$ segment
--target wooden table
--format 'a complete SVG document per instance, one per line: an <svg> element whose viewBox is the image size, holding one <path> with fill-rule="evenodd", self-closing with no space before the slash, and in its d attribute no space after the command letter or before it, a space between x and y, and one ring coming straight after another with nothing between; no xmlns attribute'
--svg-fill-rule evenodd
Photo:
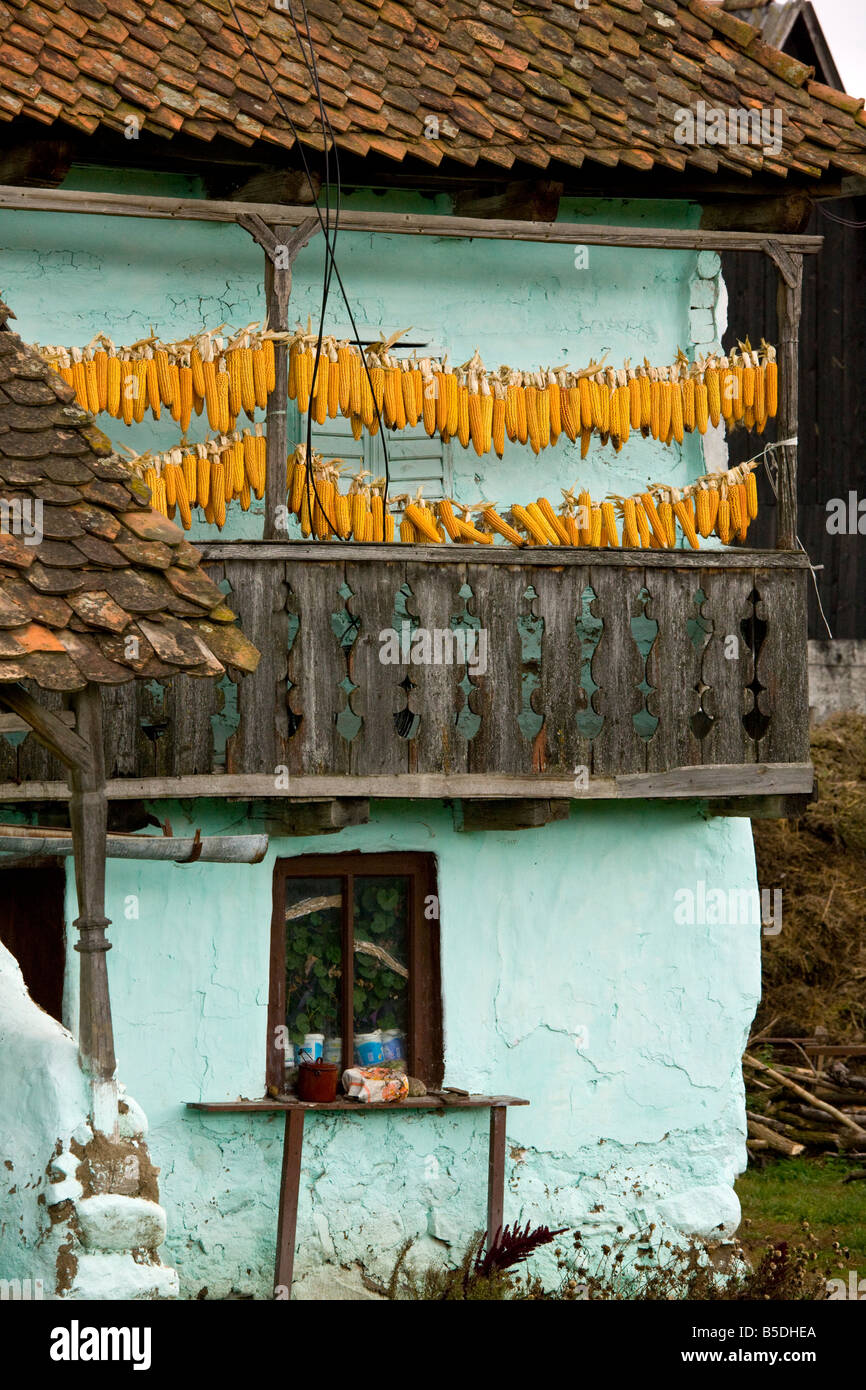
<svg viewBox="0 0 866 1390"><path fill-rule="evenodd" d="M438 1091L424 1096L386 1103L366 1103L343 1097L331 1103L305 1103L292 1098L281 1099L241 1100L233 1102L187 1102L187 1108L210 1113L285 1113L285 1123L274 1282L275 1288L284 1288L290 1296L293 1273L305 1113L352 1113L362 1116L371 1112L443 1111L455 1109L490 1109L488 1172L487 1239L488 1248L503 1225L506 1129L507 1107L529 1105L529 1100L508 1096L492 1096Z"/></svg>

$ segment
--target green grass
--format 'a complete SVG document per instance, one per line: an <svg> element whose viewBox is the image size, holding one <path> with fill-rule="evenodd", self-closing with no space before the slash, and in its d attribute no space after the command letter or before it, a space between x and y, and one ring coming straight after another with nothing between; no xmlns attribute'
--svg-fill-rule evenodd
<svg viewBox="0 0 866 1390"><path fill-rule="evenodd" d="M781 1239L797 1243L808 1242L818 1253L817 1265L830 1277L846 1277L849 1270L856 1269L860 1278L866 1278L866 1179L845 1184L842 1180L848 1173L865 1170L866 1162L836 1157L815 1157L771 1160L762 1168L752 1167L737 1181L736 1188L742 1207L743 1219L738 1236L749 1253ZM844 1248L842 1253L833 1249L834 1241Z"/></svg>

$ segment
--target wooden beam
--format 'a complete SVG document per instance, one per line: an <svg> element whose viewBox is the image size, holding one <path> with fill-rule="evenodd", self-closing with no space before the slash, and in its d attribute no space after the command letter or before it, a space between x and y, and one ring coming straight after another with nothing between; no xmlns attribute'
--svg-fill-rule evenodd
<svg viewBox="0 0 866 1390"><path fill-rule="evenodd" d="M814 792L803 794L732 798L709 802L709 814L715 817L737 817L758 820L799 819L814 799Z"/></svg>
<svg viewBox="0 0 866 1390"><path fill-rule="evenodd" d="M803 265L802 256L774 239L768 242L767 252L777 268L777 344L779 383L779 404L777 418L777 430L780 440L797 440L799 427L799 329L801 316ZM798 447L795 441L776 450L778 503L776 544L779 552L792 551L797 547L797 467Z"/></svg>
<svg viewBox="0 0 866 1390"><path fill-rule="evenodd" d="M269 394L266 409L266 483L263 540L268 541L287 537L282 520L286 514L288 437L287 426L288 344L281 339L274 343L275 369L275 390ZM311 218L307 209L307 217L297 229L289 224L279 224L270 230L258 216L244 218L242 223L266 250L265 281L268 326L275 331L286 332L289 328L289 303L292 281L292 265L297 254L319 228L318 219Z"/></svg>
<svg viewBox="0 0 866 1390"><path fill-rule="evenodd" d="M110 947L104 935L109 924L104 912L107 818L101 712L101 690L90 683L73 697L79 732L91 750L91 761L87 768L73 767L70 776L70 815L74 847L74 865L79 914L75 922L80 937L74 948L80 953L79 1050L84 1068L94 1083L94 1127L113 1135L117 1124L116 1098L111 1115L111 1093L116 1064L108 982L106 954ZM97 1096L107 1097L107 1111L100 1113Z"/></svg>
<svg viewBox="0 0 866 1390"><path fill-rule="evenodd" d="M518 550L508 545L412 545L410 558L405 547L394 544L328 542L324 543L292 542L288 545L261 541L208 541L196 543L204 560L210 562L237 560L268 560L334 563L348 562L354 565L385 561L401 567L409 557L413 562L429 562L436 565L497 564L530 568L538 565L565 568L622 567L641 570L664 569L795 569L809 569L809 560L804 554L752 549L655 551L569 547L535 547Z"/></svg>
<svg viewBox="0 0 866 1390"><path fill-rule="evenodd" d="M255 864L261 862L267 852L268 838L265 834L236 836L188 837L130 834L106 834L106 855L113 858L156 861L182 864L198 862ZM74 853L74 833L68 829L0 825L0 853L5 854L7 849L48 858L68 857ZM5 858L0 858L0 866L5 866Z"/></svg>
<svg viewBox="0 0 866 1390"><path fill-rule="evenodd" d="M369 799L359 797L300 802L274 802L264 809L263 826L267 833L279 836L307 836L336 833L345 827L368 823L370 814Z"/></svg>
<svg viewBox="0 0 866 1390"><path fill-rule="evenodd" d="M573 779L536 774L399 774L366 776L340 775L301 775L290 777L285 798L456 799L500 799L508 797L582 801L637 799L701 799L810 793L815 781L811 762L779 762L682 767L663 772L591 777L587 788L576 790ZM116 778L105 784L110 801L208 798L274 801L274 777L270 774L204 774L174 777ZM65 801L70 794L64 782L0 783L0 804L30 801Z"/></svg>
<svg viewBox="0 0 866 1390"><path fill-rule="evenodd" d="M436 216L402 213L362 212L343 209L340 216L340 231L461 238L475 238L664 249L739 250L757 252L766 251L766 234L709 230L681 230L557 222L540 223L515 220ZM243 216L257 216L273 226L299 226L310 219L310 206L253 203L80 192L74 190L22 188L0 185L0 209L216 222L237 223ZM780 245L803 254L815 254L821 249L822 236L791 235L774 238Z"/></svg>
<svg viewBox="0 0 866 1390"><path fill-rule="evenodd" d="M454 804L454 823L456 831L467 832L498 830L507 830L542 827L552 821L569 818L570 800L554 801L536 798L508 798L501 800L479 800L464 799Z"/></svg>
<svg viewBox="0 0 866 1390"><path fill-rule="evenodd" d="M92 750L87 742L67 724L65 720L39 703L23 686L16 684L2 684L0 688L0 702L8 707L28 725L37 740L70 768L89 769L93 762Z"/></svg>

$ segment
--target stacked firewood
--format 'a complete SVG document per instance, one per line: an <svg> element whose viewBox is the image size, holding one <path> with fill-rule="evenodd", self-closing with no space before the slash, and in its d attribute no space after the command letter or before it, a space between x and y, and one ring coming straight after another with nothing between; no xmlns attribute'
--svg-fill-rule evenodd
<svg viewBox="0 0 866 1390"><path fill-rule="evenodd" d="M823 1070L807 1065L770 1065L747 1053L742 1060L747 1091L748 1147L750 1153L771 1152L794 1157L807 1151L856 1153L866 1155L866 1076L855 1075L842 1062L835 1060Z"/></svg>

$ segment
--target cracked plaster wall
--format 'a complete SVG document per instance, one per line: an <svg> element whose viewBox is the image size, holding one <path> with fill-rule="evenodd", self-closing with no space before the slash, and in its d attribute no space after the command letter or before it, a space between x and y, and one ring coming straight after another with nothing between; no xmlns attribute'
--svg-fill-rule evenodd
<svg viewBox="0 0 866 1390"><path fill-rule="evenodd" d="M745 1162L744 1103L739 1060L760 991L759 927L676 924L674 893L683 886L754 888L755 873L749 821L705 818L697 805L575 805L569 820L518 832L456 833L446 806L375 803L371 823L324 837L273 840L262 866L175 866L109 861L107 910L114 947L108 958L120 1073L150 1118L149 1150L160 1171L160 1199L169 1216L164 1258L178 1270L183 1297L270 1296L283 1123L278 1116L207 1116L184 1109L184 1101L259 1096L263 1091L273 861L277 857L316 852L414 850L438 856L447 1085L528 1097L532 1107L509 1110L506 1217L572 1226L601 1237L620 1224L636 1229L649 1220L707 1233L720 1221L735 1227L739 1210L730 1184ZM421 1258L457 1252L485 1219L487 1115L373 1114L307 1118L301 1191L295 1296L340 1295L343 1265L387 1276L404 1236L417 1235ZM172 806L174 832L238 833L258 828L237 809L199 802L186 823Z"/></svg>
<svg viewBox="0 0 866 1390"><path fill-rule="evenodd" d="M407 340L449 350L453 362L462 363L478 348L488 366L584 365L592 356L619 367L624 360L670 363L679 347L695 351L695 324L694 287L703 277L696 252L372 235L340 232L339 259L362 340L408 328ZM263 252L242 229L224 224L0 212L1 287L18 317L15 328L29 341L85 345L101 330L122 345L156 332L170 340L224 324L237 328L263 317ZM507 442L503 461L453 448L455 496L472 504L483 498L506 507L546 492L554 502L579 477L595 495L640 491L650 480L682 485L704 471L700 436L687 436L682 447L633 437L617 456L594 439L586 461L564 435L532 468L527 481L527 450ZM698 226L701 208L685 202L575 200L562 200L560 220L627 225ZM203 194L195 181L176 176L75 169L63 186L98 191L193 197ZM290 319L319 324L323 243L315 236L294 264ZM125 427L106 417L100 422L114 439L139 452L176 445L178 429L166 411L161 421ZM448 199L357 191L345 198L346 207L446 213ZM224 537L261 537L261 503L244 515L236 502L230 509ZM337 290L329 302L327 328L342 337L351 330ZM206 437L206 417L192 418L190 440ZM703 290L717 298L717 276L703 279ZM194 521L193 539L213 529Z"/></svg>

